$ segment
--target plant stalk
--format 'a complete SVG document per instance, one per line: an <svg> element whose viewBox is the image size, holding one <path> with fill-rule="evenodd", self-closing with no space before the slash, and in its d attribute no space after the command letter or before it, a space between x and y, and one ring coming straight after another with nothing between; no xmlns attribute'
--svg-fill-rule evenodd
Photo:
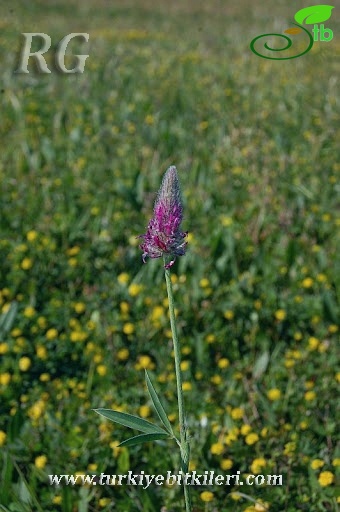
<svg viewBox="0 0 340 512"><path fill-rule="evenodd" d="M179 418L180 438L181 466L183 474L183 483L186 512L192 512L190 490L188 485L186 485L184 477L188 470L189 464L190 450L185 423L184 403L182 385L181 360L180 346L178 340L174 306L173 293L170 273L170 269L165 269L165 275L169 305L170 321L173 341L177 390Z"/></svg>

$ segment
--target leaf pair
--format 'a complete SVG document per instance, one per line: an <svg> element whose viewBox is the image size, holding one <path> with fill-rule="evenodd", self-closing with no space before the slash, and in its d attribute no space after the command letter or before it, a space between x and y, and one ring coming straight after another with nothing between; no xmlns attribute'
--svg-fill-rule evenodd
<svg viewBox="0 0 340 512"><path fill-rule="evenodd" d="M170 437L175 438L170 422L148 375L145 369L145 376L147 388L158 416L165 428L160 427L142 418L118 411L102 408L94 409L97 413L111 421L142 432L144 433L128 439L119 444L120 447L125 446L132 446L146 442L164 439Z"/></svg>

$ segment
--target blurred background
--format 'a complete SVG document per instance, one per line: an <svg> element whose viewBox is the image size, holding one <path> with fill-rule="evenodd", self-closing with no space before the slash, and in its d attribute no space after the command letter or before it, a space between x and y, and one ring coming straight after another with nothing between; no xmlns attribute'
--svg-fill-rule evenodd
<svg viewBox="0 0 340 512"><path fill-rule="evenodd" d="M285 2L175 1L37 1L29 3L15 0L0 7L1 124L0 194L0 510L7 511L183 511L182 488L49 486L48 474L124 474L128 471L163 474L178 467L178 458L170 443L147 444L135 448L117 447L129 432L97 416L91 409L104 406L158 421L144 386L144 368L148 369L173 424L177 429L175 376L162 260L150 260L144 266L136 237L145 232L162 175L171 163L179 169L185 212L182 228L189 231L188 253L172 267L192 454L191 469L229 474L283 474L283 486L193 488L194 511L337 511L336 473L340 462L337 434L337 388L339 381L339 152L339 17L336 7L323 25L334 33L331 41L318 41L301 57L277 61L253 54L249 45L256 36L292 29L296 11L314 4L289 5ZM23 33L47 33L52 45L44 55L50 74L41 73L30 57L27 74L17 73L25 41ZM67 46L64 65L70 69L77 64L74 55L88 55L82 74L62 74L54 62L60 41L70 33L89 33L89 42L74 37ZM259 40L256 48L266 56L293 57L306 49L309 40L305 32L290 35L294 45L284 52L268 52ZM281 47L285 43L270 35L270 46ZM31 51L41 48L42 41L35 37Z"/></svg>

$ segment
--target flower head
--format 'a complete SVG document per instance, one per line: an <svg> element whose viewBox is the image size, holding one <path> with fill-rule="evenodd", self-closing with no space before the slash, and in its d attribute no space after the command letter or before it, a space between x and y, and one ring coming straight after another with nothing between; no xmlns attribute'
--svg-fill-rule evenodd
<svg viewBox="0 0 340 512"><path fill-rule="evenodd" d="M188 233L180 231L180 226L183 215L183 208L179 183L176 166L169 167L164 176L154 206L154 216L149 222L146 234L140 235L144 240L140 247L144 251L142 256L144 263L146 257L157 258L167 254L174 258L169 263L165 265L166 269L170 268L174 263L176 256L181 256L185 254L185 249L187 244L184 240Z"/></svg>

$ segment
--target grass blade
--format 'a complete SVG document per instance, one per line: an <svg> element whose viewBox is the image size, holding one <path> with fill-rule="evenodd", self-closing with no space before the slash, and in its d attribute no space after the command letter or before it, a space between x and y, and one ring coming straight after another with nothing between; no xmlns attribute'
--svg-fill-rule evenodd
<svg viewBox="0 0 340 512"><path fill-rule="evenodd" d="M11 328L16 316L18 308L18 304L16 302L12 302L11 306L10 307L6 313L3 313L0 317L0 333L3 335L7 333Z"/></svg>

